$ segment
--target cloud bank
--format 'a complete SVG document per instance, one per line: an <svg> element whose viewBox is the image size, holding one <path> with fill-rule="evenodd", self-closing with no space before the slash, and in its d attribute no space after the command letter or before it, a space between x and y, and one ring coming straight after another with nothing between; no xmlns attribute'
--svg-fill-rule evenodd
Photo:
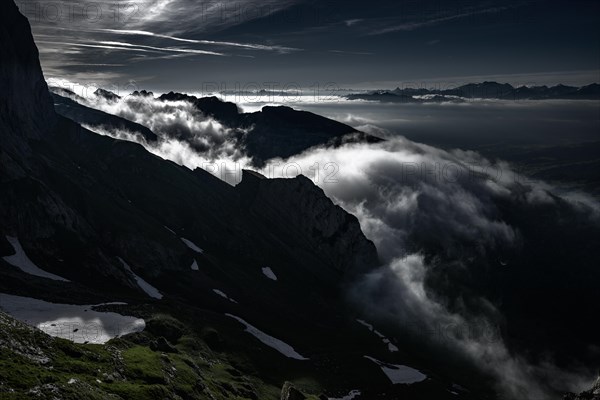
<svg viewBox="0 0 600 400"><path fill-rule="evenodd" d="M517 174L507 163L490 161L475 152L458 150L447 151L411 141L405 138L388 136L388 141L376 144L347 144L338 148L314 148L292 158L271 160L260 172L270 177L290 177L301 172L314 180L334 202L358 217L366 236L374 241L384 264L378 269L361 277L348 288L349 298L367 314L399 329L417 332L432 332L448 326L443 337L433 334L422 340L424 346L439 347L466 360L496 380L498 390L507 398L546 399L558 390L578 391L584 387L591 372L580 366L557 367L550 358L532 361L512 349L496 327L506 319L499 305L476 288L482 282L480 275L498 276L503 269L517 268L518 256L526 246L531 246L526 224L542 224L537 215L548 210L560 217L549 225L553 230L570 229L569 221L560 221L564 217L585 219L596 229L600 224L600 208L596 201L583 194L570 193L558 195L552 186ZM233 131L201 113L188 102L163 102L147 96L130 96L114 103L100 98L88 99L95 107L147 126L161 137L157 144L146 143L128 132L110 132L97 127L91 129L110 136L141 142L150 152L191 168L205 168L207 164L224 163L232 169L250 168L250 160L239 146ZM228 183L237 184L235 175L229 175Z"/></svg>
<svg viewBox="0 0 600 400"><path fill-rule="evenodd" d="M496 326L505 318L492 302L476 292L468 294L469 284L454 281L447 284L465 291L464 295L453 297L431 285L430 280L439 268L462 271L459 276L482 273L490 266L480 260L498 260L495 269L505 268L514 253L521 251L526 244L519 225L506 215L533 216L526 223L541 224L536 217L537 210L567 208L568 212L589 218L598 226L600 213L597 202L584 195L555 196L551 186L539 181L532 181L514 172L506 162L493 163L472 151L445 151L398 137L376 145L353 144L337 149L313 149L301 155L285 160L273 160L272 164L295 163L308 172L311 166L326 160L340 166L335 182L320 184L328 196L359 219L365 235L374 241L385 264L379 269L362 277L350 289L350 297L370 316L378 316L382 321L413 330L414 335L445 330L443 335L432 335L423 343L443 347L465 358L496 379L499 392L511 399L551 399L553 391L570 390L576 391L584 388L592 374L584 369L560 369L548 360L533 364L524 357L509 350ZM570 229L569 224L556 223L554 229ZM454 272L441 276L448 279Z"/></svg>

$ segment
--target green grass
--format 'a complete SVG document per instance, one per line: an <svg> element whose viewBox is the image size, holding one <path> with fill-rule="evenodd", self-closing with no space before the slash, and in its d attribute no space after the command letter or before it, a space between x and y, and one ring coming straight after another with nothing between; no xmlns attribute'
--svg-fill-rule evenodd
<svg viewBox="0 0 600 400"><path fill-rule="evenodd" d="M139 346L123 351L122 355L125 366L125 370L126 376L139 383L156 384L165 384L165 375L163 368L160 354L152 351L148 348Z"/></svg>
<svg viewBox="0 0 600 400"><path fill-rule="evenodd" d="M124 399L131 400L163 399L171 398L170 392L164 385L143 385L132 383L114 383L105 389L106 390L117 395Z"/></svg>
<svg viewBox="0 0 600 400"><path fill-rule="evenodd" d="M149 331L114 340L105 345L77 344L61 339L53 338L23 325L0 313L0 399L5 400L16 400L36 398L45 399L60 398L66 400L79 400L83 398L91 400L143 400L151 398L162 399L205 399L209 400L232 399L236 400L251 399L267 400L279 399L281 389L271 384L267 384L255 376L247 360L228 353L213 353L202 339L174 318L163 315L152 315L160 334L165 330L172 333L174 327L186 334L177 339L175 334L177 353L167 354L151 350L148 344L158 338ZM308 379L298 384L314 393L319 389ZM39 396L29 393L32 389L42 392ZM39 363L36 359L43 359L46 363Z"/></svg>

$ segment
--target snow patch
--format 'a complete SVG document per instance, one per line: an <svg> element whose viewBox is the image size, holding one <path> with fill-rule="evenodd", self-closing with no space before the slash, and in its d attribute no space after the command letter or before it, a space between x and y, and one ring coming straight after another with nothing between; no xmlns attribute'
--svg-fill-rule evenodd
<svg viewBox="0 0 600 400"><path fill-rule="evenodd" d="M189 240L184 238L180 238L183 243L191 249L196 252L200 254L204 254L204 250L200 248L195 244Z"/></svg>
<svg viewBox="0 0 600 400"><path fill-rule="evenodd" d="M357 390L353 390L347 395L341 398L329 398L329 400L352 400L356 397L361 395L362 394L361 391Z"/></svg>
<svg viewBox="0 0 600 400"><path fill-rule="evenodd" d="M36 327L50 336L58 337L78 343L86 343L103 344L114 338L136 332L142 332L145 328L145 321L131 316L125 316L112 312L101 312L93 310L94 305L80 305L56 304L36 299L0 293L0 308L17 319L31 326Z"/></svg>
<svg viewBox="0 0 600 400"><path fill-rule="evenodd" d="M277 277L271 268L267 267L263 267L265 268L262 268L262 273L268 278L274 281L277 281L278 279Z"/></svg>
<svg viewBox="0 0 600 400"><path fill-rule="evenodd" d="M372 332L382 339L383 343L387 345L390 352L395 352L399 351L398 347L396 346L387 338L381 333L375 329L373 325L370 324L363 320L358 319L355 321L366 327Z"/></svg>
<svg viewBox="0 0 600 400"><path fill-rule="evenodd" d="M191 269L195 271L198 271L199 269L199 267L196 260L195 259L192 265L191 264Z"/></svg>
<svg viewBox="0 0 600 400"><path fill-rule="evenodd" d="M165 225L164 228L174 235L176 235L176 233L171 229Z"/></svg>
<svg viewBox="0 0 600 400"><path fill-rule="evenodd" d="M390 339L384 339L383 342L388 345L388 350L391 352L397 352L399 351L398 347L393 344L388 340Z"/></svg>
<svg viewBox="0 0 600 400"><path fill-rule="evenodd" d="M276 350L285 356L289 358L300 360L309 360L298 353L289 345L261 331L240 318L230 314L225 314L225 315L234 319L246 326L245 331L249 333L255 337L260 341L266 345Z"/></svg>
<svg viewBox="0 0 600 400"><path fill-rule="evenodd" d="M451 390L450 393L457 395L460 393L458 392L468 392L470 391L460 385L459 384L453 383L451 388L455 390Z"/></svg>
<svg viewBox="0 0 600 400"><path fill-rule="evenodd" d="M3 257L6 262L18 268L28 274L53 280L60 281L69 282L69 280L54 274L44 271L33 263L26 254L21 245L17 237L6 236L6 238L12 246L15 252L15 255Z"/></svg>
<svg viewBox="0 0 600 400"><path fill-rule="evenodd" d="M355 321L362 325L366 327L371 331L372 331L373 333L374 329L373 325L370 324L363 320L358 319Z"/></svg>
<svg viewBox="0 0 600 400"><path fill-rule="evenodd" d="M368 356L363 356L376 364L381 368L384 373L390 380L394 384L410 384L417 383L423 381L427 379L427 375L421 373L420 371L404 365L396 365L385 363Z"/></svg>
<svg viewBox="0 0 600 400"><path fill-rule="evenodd" d="M232 302L233 303L238 304L238 302L231 298L223 292L217 289L213 289L213 292L222 297Z"/></svg>
<svg viewBox="0 0 600 400"><path fill-rule="evenodd" d="M128 272L134 277L139 287L147 294L151 297L161 300L164 296L154 287L147 282L142 278L135 274L127 263L123 259L119 257L120 261Z"/></svg>

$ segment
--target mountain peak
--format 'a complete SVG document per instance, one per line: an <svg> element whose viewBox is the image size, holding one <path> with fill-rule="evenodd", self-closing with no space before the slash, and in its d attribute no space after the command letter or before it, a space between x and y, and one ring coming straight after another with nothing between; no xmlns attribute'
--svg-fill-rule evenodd
<svg viewBox="0 0 600 400"><path fill-rule="evenodd" d="M242 180L246 179L247 180L260 180L267 179L265 176L255 171L246 169L242 169Z"/></svg>
<svg viewBox="0 0 600 400"><path fill-rule="evenodd" d="M121 99L121 97L114 93L110 91L104 89L98 88L94 93L94 95L98 96L110 101L116 101L120 99Z"/></svg>
<svg viewBox="0 0 600 400"><path fill-rule="evenodd" d="M132 93L131 92L131 96L148 97L154 97L154 92L144 90L138 91L137 90Z"/></svg>
<svg viewBox="0 0 600 400"><path fill-rule="evenodd" d="M193 101L197 100L197 97L172 91L169 92L169 93L161 95L158 100L165 101L180 101L184 100L193 102Z"/></svg>
<svg viewBox="0 0 600 400"><path fill-rule="evenodd" d="M56 117L51 96L40 66L38 50L34 43L29 22L21 13L13 1L1 1L0 6L0 112L1 117L0 124L17 128L14 132L27 137L40 138L54 122Z"/></svg>

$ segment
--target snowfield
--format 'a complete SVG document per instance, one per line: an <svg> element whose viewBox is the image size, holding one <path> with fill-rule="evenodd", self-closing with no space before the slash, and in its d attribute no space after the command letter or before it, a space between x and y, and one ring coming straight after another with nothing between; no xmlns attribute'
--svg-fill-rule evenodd
<svg viewBox="0 0 600 400"><path fill-rule="evenodd" d="M355 321L362 325L366 327L371 331L373 332L374 330L374 326L370 324L363 320L358 319Z"/></svg>
<svg viewBox="0 0 600 400"><path fill-rule="evenodd" d="M146 325L144 320L111 312L101 312L93 310L94 305L79 305L57 304L31 298L10 295L0 293L0 308L18 320L32 326L36 327L51 336L58 337L78 343L84 343L103 344L114 338L136 332L144 331Z"/></svg>
<svg viewBox="0 0 600 400"><path fill-rule="evenodd" d="M361 391L357 390L352 390L348 395L341 398L329 398L329 400L352 400L356 397L361 395L362 394Z"/></svg>
<svg viewBox="0 0 600 400"><path fill-rule="evenodd" d="M417 383L423 381L427 379L427 375L423 374L419 371L410 367L402 365L396 365L385 363L368 356L363 356L366 358L377 364L381 368L384 373L390 380L394 384L410 384Z"/></svg>
<svg viewBox="0 0 600 400"><path fill-rule="evenodd" d="M217 289L213 289L213 292L218 295L232 302L233 303L238 304L238 302L228 296L228 295L221 291Z"/></svg>
<svg viewBox="0 0 600 400"><path fill-rule="evenodd" d="M120 261L128 272L134 277L139 287L147 294L151 297L159 300L163 298L163 295L154 287L148 283L142 278L135 274L130 267L124 260L119 257Z"/></svg>
<svg viewBox="0 0 600 400"><path fill-rule="evenodd" d="M236 320L242 324L246 327L245 331L249 333L255 337L260 341L266 345L276 350L285 356L289 358L300 360L310 360L297 353L292 347L276 338L270 336L251 325L242 319L238 317L231 314L224 314L227 316L232 318Z"/></svg>
<svg viewBox="0 0 600 400"><path fill-rule="evenodd" d="M60 281L69 282L69 280L54 274L45 271L37 266L28 258L19 241L18 238L14 237L6 236L6 238L12 246L16 253L14 255L3 257L6 262L20 269L24 272L28 274L53 280Z"/></svg>
<svg viewBox="0 0 600 400"><path fill-rule="evenodd" d="M274 281L277 281L278 279L277 277L271 268L267 267L263 268L262 267L262 271L265 276L270 279Z"/></svg>
<svg viewBox="0 0 600 400"><path fill-rule="evenodd" d="M391 352L395 352L399 351L398 347L394 345L391 341L378 331L374 328L374 326L370 324L363 320L358 319L355 321L366 327L380 338L381 338L384 343L388 346L388 350Z"/></svg>
<svg viewBox="0 0 600 400"><path fill-rule="evenodd" d="M195 244L189 240L184 238L180 238L183 243L192 250L200 254L204 254L204 250L199 247Z"/></svg>
<svg viewBox="0 0 600 400"><path fill-rule="evenodd" d="M198 271L199 269L199 267L196 260L195 259L192 265L191 264L191 269L195 271Z"/></svg>

